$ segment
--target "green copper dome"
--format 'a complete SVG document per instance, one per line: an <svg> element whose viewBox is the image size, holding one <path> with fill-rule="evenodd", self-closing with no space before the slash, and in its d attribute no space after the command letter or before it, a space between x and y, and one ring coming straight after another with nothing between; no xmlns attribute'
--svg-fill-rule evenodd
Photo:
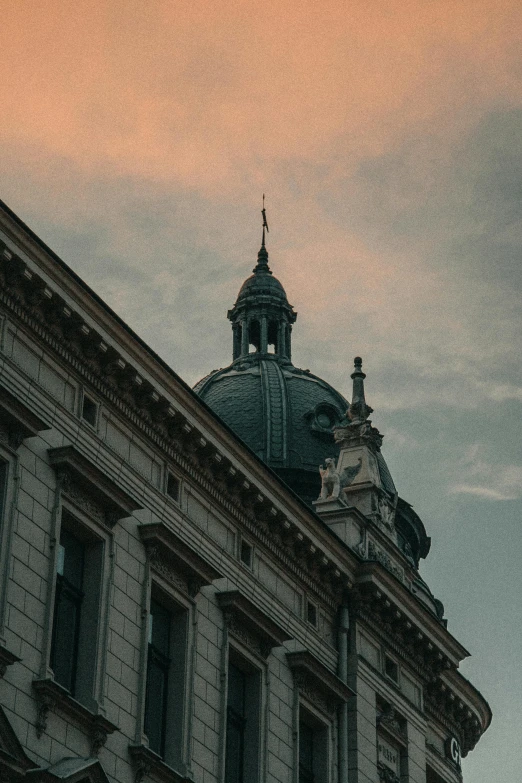
<svg viewBox="0 0 522 783"><path fill-rule="evenodd" d="M268 268L268 254L263 242L254 272L242 285L234 307L227 313L233 329L233 362L228 367L212 372L195 386L195 390L201 397L260 458L264 461L298 494L309 503L317 499L320 489L319 465L329 456L337 456L338 450L333 437L333 427L343 419L349 403L333 387L308 371L295 368L291 361L291 333L297 314L289 303L284 288Z"/></svg>

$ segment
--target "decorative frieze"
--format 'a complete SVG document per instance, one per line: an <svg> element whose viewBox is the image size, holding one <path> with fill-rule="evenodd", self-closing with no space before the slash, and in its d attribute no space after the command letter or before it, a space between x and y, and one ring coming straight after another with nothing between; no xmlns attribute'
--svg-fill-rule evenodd
<svg viewBox="0 0 522 783"><path fill-rule="evenodd" d="M425 682L429 682L437 678L438 674L452 665L443 650L436 647L432 641L418 628L413 624L399 607L393 604L388 597L372 584L365 584L357 587L350 592L350 602L355 617L363 620L382 641L401 658L407 661L410 665Z"/></svg>

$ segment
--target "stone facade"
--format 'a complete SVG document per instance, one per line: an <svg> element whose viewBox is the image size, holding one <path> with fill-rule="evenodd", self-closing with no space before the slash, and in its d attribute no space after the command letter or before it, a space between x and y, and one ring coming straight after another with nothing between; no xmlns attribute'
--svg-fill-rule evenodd
<svg viewBox="0 0 522 783"><path fill-rule="evenodd" d="M199 401L198 397L133 334L108 307L6 208L0 209L0 690L0 780L138 783L142 781L216 783L243 778L244 783L375 783L379 780L419 783L459 782L458 754L470 751L490 722L489 707L457 670L466 652L446 629L419 583L416 564L403 553L372 511L366 514L354 503L326 501L319 515L305 505ZM239 688L244 702L233 702Z"/></svg>

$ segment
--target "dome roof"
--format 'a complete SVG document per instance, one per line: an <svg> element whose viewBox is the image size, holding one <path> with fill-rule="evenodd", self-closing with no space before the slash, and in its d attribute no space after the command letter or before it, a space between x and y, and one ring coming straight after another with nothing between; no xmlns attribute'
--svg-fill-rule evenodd
<svg viewBox="0 0 522 783"><path fill-rule="evenodd" d="M245 280L239 292L236 304L236 306L242 303L250 297L268 296L277 298L283 303L288 304L286 293L280 281L269 271L261 273L255 273Z"/></svg>
<svg viewBox="0 0 522 783"><path fill-rule="evenodd" d="M196 385L195 390L201 397L259 457L273 469L302 497L309 502L317 498L320 488L319 466L327 456L338 456L338 447L334 444L333 429L343 418L349 403L333 387L308 371L297 369L288 362L283 362L276 356L251 354L226 368L213 372Z"/></svg>

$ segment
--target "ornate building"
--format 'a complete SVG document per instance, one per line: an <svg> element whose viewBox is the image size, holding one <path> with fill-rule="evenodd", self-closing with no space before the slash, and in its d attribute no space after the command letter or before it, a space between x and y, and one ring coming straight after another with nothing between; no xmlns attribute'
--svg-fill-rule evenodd
<svg viewBox="0 0 522 783"><path fill-rule="evenodd" d="M229 316L233 331L233 364L201 381L194 393L42 242L5 205L0 208L0 781L91 783L378 783L459 783L461 757L470 751L491 722L489 706L457 668L467 652L447 630L442 607L419 575L419 560L428 554L429 540L420 518L398 495L381 452L381 437L369 420L361 361L354 361L352 404L323 381L291 364L291 329L296 316L280 283L270 273L264 240L253 275L245 283Z"/></svg>

